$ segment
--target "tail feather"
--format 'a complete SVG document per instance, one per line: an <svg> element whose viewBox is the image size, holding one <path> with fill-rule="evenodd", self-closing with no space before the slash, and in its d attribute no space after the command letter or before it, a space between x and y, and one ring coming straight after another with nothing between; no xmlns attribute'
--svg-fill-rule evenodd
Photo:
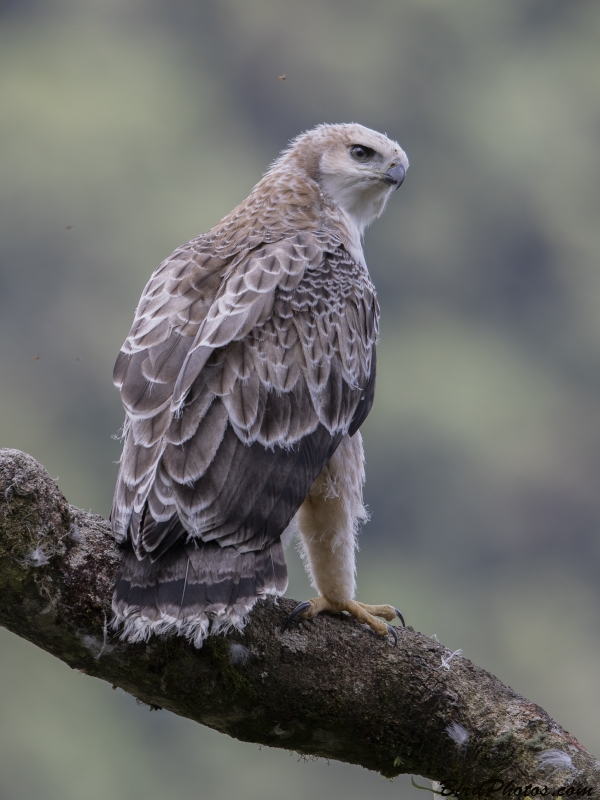
<svg viewBox="0 0 600 800"><path fill-rule="evenodd" d="M282 595L287 586L287 573L281 541L278 541L261 551L241 553L232 546L222 547L214 542L200 543L191 542L178 544L154 561L148 556L140 560L132 549L125 552L116 584L113 598L114 624L123 626L122 638L132 642L147 641L151 635L175 633L185 636L200 648L207 635L234 628L241 629L256 601L269 595Z"/></svg>

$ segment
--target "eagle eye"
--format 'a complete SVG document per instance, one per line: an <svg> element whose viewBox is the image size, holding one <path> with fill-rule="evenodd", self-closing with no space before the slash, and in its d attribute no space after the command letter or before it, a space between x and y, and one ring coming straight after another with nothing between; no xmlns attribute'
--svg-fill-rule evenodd
<svg viewBox="0 0 600 800"><path fill-rule="evenodd" d="M371 159L376 152L371 148L363 145L352 145L350 148L350 154L353 159L358 162L363 163Z"/></svg>

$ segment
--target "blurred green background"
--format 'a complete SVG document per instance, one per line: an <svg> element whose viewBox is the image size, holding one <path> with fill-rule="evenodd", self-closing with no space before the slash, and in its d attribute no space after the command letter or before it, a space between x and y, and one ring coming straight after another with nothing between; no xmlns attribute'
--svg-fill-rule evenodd
<svg viewBox="0 0 600 800"><path fill-rule="evenodd" d="M365 253L379 291L383 314L377 399L364 430L368 461L367 499L372 513L359 553L359 598L398 604L410 624L464 654L543 707L595 754L600 755L600 491L600 4L595 0L369 0L0 0L0 445L28 451L44 464L72 503L107 515L121 446L111 438L123 422L120 400L111 382L112 363L131 322L142 287L153 270L176 246L212 226L246 195L290 137L320 122L356 121L385 132L402 143L412 163L405 184L367 235ZM293 800L301 798L405 798L418 796L404 776L391 783L356 767L299 761L295 755L240 743L164 712L151 713L119 690L75 672L2 629L0 636L0 797L7 800L124 800L170 798ZM290 597L311 596L298 556L292 551Z"/></svg>

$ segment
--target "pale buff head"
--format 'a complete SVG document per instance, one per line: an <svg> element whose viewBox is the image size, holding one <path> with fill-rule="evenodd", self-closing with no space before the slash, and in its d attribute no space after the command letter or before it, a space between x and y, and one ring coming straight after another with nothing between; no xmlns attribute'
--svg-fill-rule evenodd
<svg viewBox="0 0 600 800"><path fill-rule="evenodd" d="M401 185L409 164L407 156L398 144L382 134L358 124L324 124L302 134L293 140L273 166L271 171L296 167L317 183L321 192L328 201L345 212L356 226L361 234L368 225L382 213L392 192Z"/></svg>

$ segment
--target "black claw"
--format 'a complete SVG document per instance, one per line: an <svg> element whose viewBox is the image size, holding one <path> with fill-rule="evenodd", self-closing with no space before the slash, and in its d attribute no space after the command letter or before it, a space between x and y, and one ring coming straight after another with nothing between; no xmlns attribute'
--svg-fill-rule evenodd
<svg viewBox="0 0 600 800"><path fill-rule="evenodd" d="M405 622L403 616L399 610L395 608L394 609L395 613L397 618L400 619L401 622L403 627L406 627Z"/></svg>
<svg viewBox="0 0 600 800"><path fill-rule="evenodd" d="M388 633L391 634L394 640L394 645L392 646L396 647L398 642L398 635L396 629L392 626L388 624Z"/></svg>
<svg viewBox="0 0 600 800"><path fill-rule="evenodd" d="M290 615L286 621L283 627L283 632L293 623L294 623L301 614L310 608L311 604L307 600L298 605Z"/></svg>

